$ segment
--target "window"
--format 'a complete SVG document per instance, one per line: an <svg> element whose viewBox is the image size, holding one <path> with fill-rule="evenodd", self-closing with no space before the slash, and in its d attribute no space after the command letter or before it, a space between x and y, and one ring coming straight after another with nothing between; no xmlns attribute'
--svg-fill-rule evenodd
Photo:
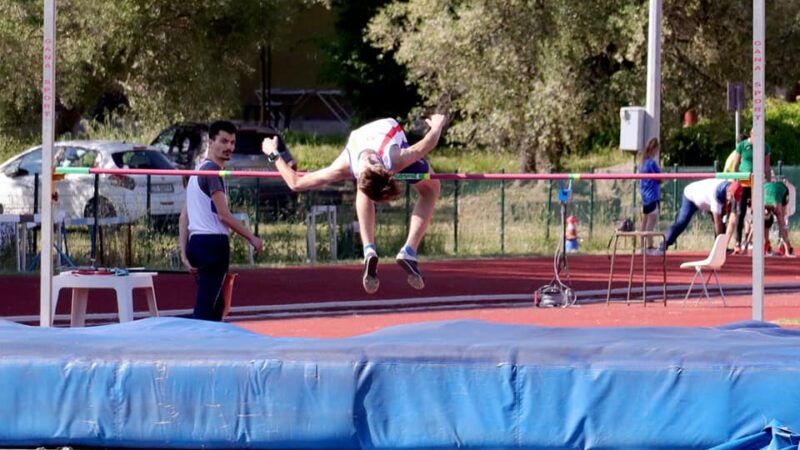
<svg viewBox="0 0 800 450"><path fill-rule="evenodd" d="M29 176L30 175L41 173L41 160L42 152L41 147L25 155L20 158L19 167L20 170L25 170Z"/></svg>
<svg viewBox="0 0 800 450"><path fill-rule="evenodd" d="M151 145L156 147L165 152L170 146L173 141L176 131L176 127L170 127L159 134L156 138Z"/></svg>
<svg viewBox="0 0 800 450"><path fill-rule="evenodd" d="M161 153L150 150L132 150L128 151L115 153L111 156L116 166L122 168L126 167L133 169L174 169L170 163Z"/></svg>
<svg viewBox="0 0 800 450"><path fill-rule="evenodd" d="M264 139L275 136L275 134L269 134L261 132L238 131L236 135L235 154L252 155L262 155L262 143ZM279 151L283 152L286 150L281 138Z"/></svg>
<svg viewBox="0 0 800 450"><path fill-rule="evenodd" d="M69 167L90 168L97 167L100 159L98 151L79 147L62 147L57 150L55 161L55 167Z"/></svg>

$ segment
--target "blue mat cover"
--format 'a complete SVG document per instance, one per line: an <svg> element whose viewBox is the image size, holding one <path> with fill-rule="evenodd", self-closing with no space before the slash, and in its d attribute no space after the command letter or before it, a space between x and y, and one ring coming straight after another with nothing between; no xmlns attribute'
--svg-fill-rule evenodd
<svg viewBox="0 0 800 450"><path fill-rule="evenodd" d="M121 324L77 329L31 327L0 320L0 446L66 445L175 448L534 448L725 448L788 448L800 427L800 332L758 322L744 322L720 328L554 328L495 324L477 321L432 322L388 328L375 333L344 339L272 338L252 333L233 325L174 318L154 318Z"/></svg>

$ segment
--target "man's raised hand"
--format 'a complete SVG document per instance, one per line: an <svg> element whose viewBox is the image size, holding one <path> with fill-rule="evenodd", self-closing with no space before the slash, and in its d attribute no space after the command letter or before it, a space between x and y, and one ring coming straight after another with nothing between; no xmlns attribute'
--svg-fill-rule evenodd
<svg viewBox="0 0 800 450"><path fill-rule="evenodd" d="M270 154L278 150L278 136L269 137L265 138L262 142L262 153L268 156Z"/></svg>

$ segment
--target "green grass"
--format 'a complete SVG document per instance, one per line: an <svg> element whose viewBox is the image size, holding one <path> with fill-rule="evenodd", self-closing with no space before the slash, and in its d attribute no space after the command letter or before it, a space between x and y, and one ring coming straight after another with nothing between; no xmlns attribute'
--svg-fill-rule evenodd
<svg viewBox="0 0 800 450"><path fill-rule="evenodd" d="M552 255L557 246L560 233L560 217L556 183L507 181L502 195L500 182L459 182L457 205L455 192L456 183L442 182L442 194L420 252L426 259L466 257ZM576 182L568 212L580 217L579 235L582 239L581 253L604 254L615 220L625 216L639 216L631 207L633 183L604 181L593 183ZM175 227L155 230L140 222L132 226L130 246L127 239L127 226L104 230L104 264L116 266L128 265L178 269L177 234ZM258 232L265 239L266 251L255 259L259 267L306 264L306 229L304 213L301 209L293 216L277 222L262 220ZM434 150L428 157L437 172L481 173L519 170L519 155L511 152L486 152L465 148L443 147ZM302 170L315 170L327 166L343 150L345 138L287 134L287 141ZM397 250L405 240L407 228L406 196L378 208L377 237L379 250L386 255ZM357 233L352 233L351 224L356 220L351 199L346 198L337 209L339 262L354 262L360 258L360 243ZM610 147L593 155L567 157L566 171L579 172L594 168L632 164L632 156ZM86 139L116 139L149 143L160 127L104 126L88 128ZM679 249L706 249L710 244L711 224L704 216L696 216L692 227L679 239ZM86 227L70 230L70 251L78 264L87 264L90 246ZM665 231L675 217L671 193L682 191L680 183L675 190L671 182L662 187L663 207L659 228ZM317 224L318 263L329 263L330 249L324 224ZM21 139L0 140L0 155L12 155L34 144ZM247 248L244 240L234 236L232 240L232 263L247 264ZM0 271L14 266L13 250L0 252ZM231 209L236 212L247 211L253 220L256 214L251 205L238 204L232 199ZM590 195L594 195L592 236L589 235L589 217L592 206ZM792 232L793 242L800 242L797 230ZM413 207L414 195L410 194L409 205ZM301 197L299 205L305 205L305 197ZM548 194L551 200L548 213Z"/></svg>
<svg viewBox="0 0 800 450"><path fill-rule="evenodd" d="M508 152L490 152L451 147L442 147L434 149L426 158L437 172L444 173L460 172L465 173L495 173L504 170L508 172L519 172L519 156ZM328 166L342 151L346 143L345 138L312 139L295 137L291 135L287 137L287 143L299 166L306 170L317 170Z"/></svg>
<svg viewBox="0 0 800 450"><path fill-rule="evenodd" d="M633 164L633 157L630 152L623 152L617 148L609 147L597 149L594 153L583 155L569 155L564 164L565 172L585 172L593 168L605 168L623 165L629 165L631 168Z"/></svg>

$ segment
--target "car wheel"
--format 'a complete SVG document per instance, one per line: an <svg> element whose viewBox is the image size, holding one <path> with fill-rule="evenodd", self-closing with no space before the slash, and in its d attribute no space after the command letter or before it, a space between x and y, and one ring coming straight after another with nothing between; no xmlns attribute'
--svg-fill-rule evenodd
<svg viewBox="0 0 800 450"><path fill-rule="evenodd" d="M116 212L114 207L108 199L101 197L98 200L99 207L98 208L98 217L104 218L111 217L116 217ZM87 204L84 209L84 217L89 218L94 216L94 201L90 200Z"/></svg>

